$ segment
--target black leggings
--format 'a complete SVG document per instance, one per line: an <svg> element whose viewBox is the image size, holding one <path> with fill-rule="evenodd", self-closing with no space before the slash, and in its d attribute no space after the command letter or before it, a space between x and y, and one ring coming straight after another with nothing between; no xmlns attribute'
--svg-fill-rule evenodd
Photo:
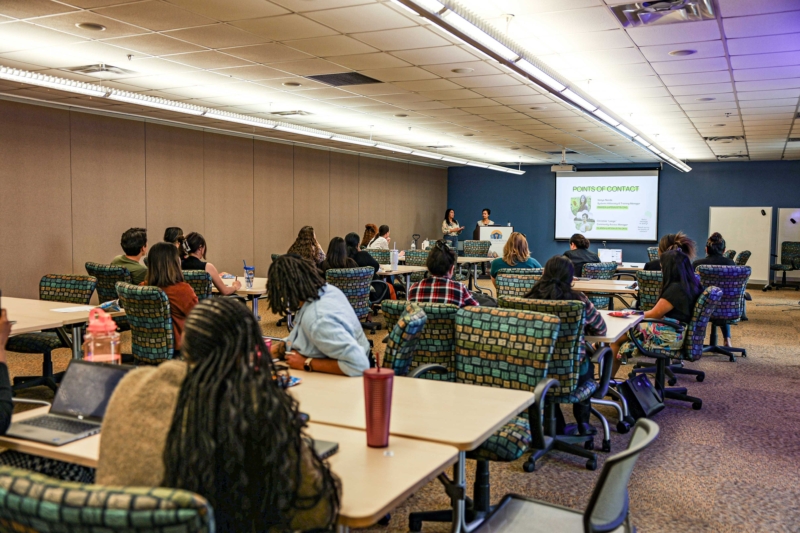
<svg viewBox="0 0 800 533"><path fill-rule="evenodd" d="M591 406L590 399L586 399L585 401L572 404L574 418L578 424L587 423L588 425L591 412ZM594 364L590 360L586 372L579 375L578 382L578 388L588 381L594 381L594 375L595 369ZM556 430L557 434L563 434L566 425L563 413L559 403L556 410Z"/></svg>

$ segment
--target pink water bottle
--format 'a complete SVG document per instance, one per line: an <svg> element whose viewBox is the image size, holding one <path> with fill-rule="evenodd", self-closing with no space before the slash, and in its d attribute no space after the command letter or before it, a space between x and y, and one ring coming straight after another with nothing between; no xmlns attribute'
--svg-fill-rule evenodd
<svg viewBox="0 0 800 533"><path fill-rule="evenodd" d="M392 397L394 370L377 367L366 370L363 375L366 413L366 425L367 443L369 447L387 447L389 442Z"/></svg>
<svg viewBox="0 0 800 533"><path fill-rule="evenodd" d="M86 361L120 364L121 360L119 345L120 340L120 336L117 330L117 326L112 317L99 307L89 312L89 323L85 337L83 347Z"/></svg>

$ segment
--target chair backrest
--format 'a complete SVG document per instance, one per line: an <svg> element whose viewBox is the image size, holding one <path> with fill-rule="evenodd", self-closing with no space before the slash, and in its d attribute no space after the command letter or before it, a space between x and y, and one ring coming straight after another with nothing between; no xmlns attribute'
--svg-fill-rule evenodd
<svg viewBox="0 0 800 533"><path fill-rule="evenodd" d="M393 369L397 376L405 376L409 373L417 344L427 320L426 313L415 303L406 301L404 310L394 326L389 332L386 349L383 357L382 366Z"/></svg>
<svg viewBox="0 0 800 533"><path fill-rule="evenodd" d="M796 268L800 267L797 263L800 259L800 242L783 241L781 244L780 263L786 265L792 265Z"/></svg>
<svg viewBox="0 0 800 533"><path fill-rule="evenodd" d="M390 251L382 249L369 249L369 248L365 250L381 265L390 264L391 260L390 255Z"/></svg>
<svg viewBox="0 0 800 533"><path fill-rule="evenodd" d="M497 274L517 274L539 276L543 275L543 268L504 268L497 271Z"/></svg>
<svg viewBox="0 0 800 533"><path fill-rule="evenodd" d="M99 302L103 303L114 300L118 298L115 284L119 281L128 283L132 282L131 275L127 268L119 266L101 264L92 262L85 262L85 268L88 274L97 279L96 289L98 294Z"/></svg>
<svg viewBox="0 0 800 533"><path fill-rule="evenodd" d="M326 273L326 281L332 285L340 289L346 296L359 320L369 315L371 310L369 298L371 282L374 274L374 269L371 267L359 267L357 268L329 269Z"/></svg>
<svg viewBox="0 0 800 533"><path fill-rule="evenodd" d="M737 266L745 266L747 263L751 255L751 251L747 250L738 253L734 261Z"/></svg>
<svg viewBox="0 0 800 533"><path fill-rule="evenodd" d="M505 296L510 296L523 297L529 292L535 283L542 275L522 274L512 274L498 273L495 280L498 297Z"/></svg>
<svg viewBox="0 0 800 533"><path fill-rule="evenodd" d="M39 292L40 300L72 303L88 305L97 285L97 278L91 276L73 275L47 274L40 279Z"/></svg>
<svg viewBox="0 0 800 533"><path fill-rule="evenodd" d="M582 277L591 279L608 280L612 279L618 266L615 262L602 262L600 263L587 263L583 265L582 273ZM589 295L589 299L597 308L604 309L609 307L610 298L603 296L593 296Z"/></svg>
<svg viewBox="0 0 800 533"><path fill-rule="evenodd" d="M647 248L648 260L651 261L655 261L659 259L658 251L658 247L649 247Z"/></svg>
<svg viewBox="0 0 800 533"><path fill-rule="evenodd" d="M683 346L681 352L682 358L691 361L696 361L702 357L706 330L709 321L714 311L722 298L722 291L719 287L706 287L704 291L698 298L694 307L692 319L688 326Z"/></svg>
<svg viewBox="0 0 800 533"><path fill-rule="evenodd" d="M214 531L214 516L212 508L204 498L194 493L178 489L155 487L113 487L64 481L29 471L5 466L0 468L0 527L3 531L93 533L104 531L121 531L132 533L209 533Z"/></svg>
<svg viewBox="0 0 800 533"><path fill-rule="evenodd" d="M661 293L663 278L662 272L660 271L636 271L638 290L639 311L648 311L655 307Z"/></svg>
<svg viewBox="0 0 800 533"><path fill-rule="evenodd" d="M723 255L727 258L733 260L735 260L734 259L736 255L736 251L734 250L726 250Z"/></svg>
<svg viewBox="0 0 800 533"><path fill-rule="evenodd" d="M132 353L135 359L139 362L156 364L173 358L174 348L174 339L169 301L167 296L160 288L151 286L140 286L119 282L117 286L117 292L122 306L125 310L131 329Z"/></svg>
<svg viewBox="0 0 800 533"><path fill-rule="evenodd" d="M212 296L213 287L211 275L207 272L203 270L183 270L184 281L191 286L197 296L198 300L208 299Z"/></svg>
<svg viewBox="0 0 800 533"><path fill-rule="evenodd" d="M442 365L448 369L447 374L427 373L421 377L425 379L451 381L455 381L455 320L459 307L452 304L417 302L415 304L425 312L427 320L417 344L411 363L410 371L422 365L431 364ZM391 331L406 308L407 302L399 300L384 300L381 304L381 309L384 315L387 330Z"/></svg>
<svg viewBox="0 0 800 533"><path fill-rule="evenodd" d="M651 420L642 418L638 420L632 431L632 435L627 449L607 458L584 514L584 532L614 531L627 520L629 500L628 493L628 484L636 462L639 456L658 436L659 428L657 424Z"/></svg>
<svg viewBox="0 0 800 533"><path fill-rule="evenodd" d="M551 387L550 393L558 396L567 395L577 387L581 361L585 354L584 336L585 304L580 301L570 300L558 301L509 297L505 298L500 297L497 304L502 308L509 308L557 316L560 320L560 326L547 376L559 380L558 386Z"/></svg>
<svg viewBox="0 0 800 533"><path fill-rule="evenodd" d="M458 310L456 321L456 382L476 385L533 391L538 383L548 375L548 368L559 331L560 319L553 315L508 309L467 306Z"/></svg>
<svg viewBox="0 0 800 533"><path fill-rule="evenodd" d="M429 253L428 251L418 250L405 250L405 264L408 266L426 266L426 263ZM416 272L411 274L411 282L414 283L424 279L426 272Z"/></svg>
<svg viewBox="0 0 800 533"><path fill-rule="evenodd" d="M727 322L738 322L744 312L745 304L744 294L746 290L747 283L751 274L751 267L744 266L699 265L697 269L703 287L719 287L722 291L722 297L711 316L711 320L721 320Z"/></svg>
<svg viewBox="0 0 800 533"><path fill-rule="evenodd" d="M463 248L465 258L466 257L488 257L489 250L491 246L491 241L469 240L465 240Z"/></svg>

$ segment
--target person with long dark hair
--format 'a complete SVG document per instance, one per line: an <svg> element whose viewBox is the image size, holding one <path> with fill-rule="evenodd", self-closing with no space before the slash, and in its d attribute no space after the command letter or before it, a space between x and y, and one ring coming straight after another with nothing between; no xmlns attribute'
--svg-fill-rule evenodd
<svg viewBox="0 0 800 533"><path fill-rule="evenodd" d="M174 338L174 348L177 354L181 347L182 334L186 318L198 301L196 294L191 286L184 281L181 266L181 260L177 249L173 244L166 242L161 242L154 245L148 254L149 262L147 277L143 284L158 287L165 292L169 300Z"/></svg>
<svg viewBox="0 0 800 533"><path fill-rule="evenodd" d="M193 232L186 236L187 255L181 260L181 270L201 270L210 274L212 282L215 287L221 295L225 296L233 294L241 288L241 282L236 280L229 286L224 283L219 272L213 264L205 261L206 257L207 249L206 241L202 235L196 232Z"/></svg>
<svg viewBox="0 0 800 533"><path fill-rule="evenodd" d="M183 489L203 495L213 507L216 532L227 533L330 529L334 527L339 507L338 482L327 466L313 451L304 438L305 423L300 415L297 402L283 388L276 376L259 325L244 305L228 299L216 298L205 300L195 308L186 323L183 355L189 367L181 386L163 454L165 487Z"/></svg>
<svg viewBox="0 0 800 533"><path fill-rule="evenodd" d="M314 228L310 226L305 226L301 228L295 241L286 253L289 254L294 254L299 256L318 266L325 260L325 253L317 241Z"/></svg>
<svg viewBox="0 0 800 533"><path fill-rule="evenodd" d="M288 337L272 346L272 352L275 357L284 358L292 369L352 376L361 376L370 365L370 344L352 307L344 293L324 280L315 266L298 256L289 254L279 257L272 263L268 271L267 294L271 311L279 315L294 314L294 327Z"/></svg>
<svg viewBox="0 0 800 533"><path fill-rule="evenodd" d="M661 270L661 255L670 250L681 250L692 261L696 254L696 245L694 241L681 231L677 233L664 235L659 241L658 250L659 259L647 262L643 269L647 271L656 271Z"/></svg>
<svg viewBox="0 0 800 533"><path fill-rule="evenodd" d="M377 225L368 222L365 226L363 237L360 244L360 249L366 249L370 243L375 237L378 233L378 229Z"/></svg>
<svg viewBox="0 0 800 533"><path fill-rule="evenodd" d="M563 254L573 263L576 275L581 276L583 265L589 263L597 263L601 262L599 257L596 253L589 250L590 242L584 235L577 233L572 235L569 242L571 248Z"/></svg>
<svg viewBox="0 0 800 533"><path fill-rule="evenodd" d="M655 306L644 314L644 319L665 319L677 323L688 324L692 318L696 301L703 289L692 268L690 258L680 249L666 251L660 256L661 268L663 275L661 293ZM680 349L683 343L685 333L676 333L675 329L657 323L643 323L634 328L628 335L638 334L645 348L658 349L665 346L672 351ZM632 341L624 338L611 345L616 356L614 362L614 375L619 367L621 358L623 354L629 357L635 355L637 351Z"/></svg>
<svg viewBox="0 0 800 533"><path fill-rule="evenodd" d="M386 298L396 299L396 294L393 285L381 281L377 273L380 269L380 265L376 259L368 252L362 249L359 243L359 237L357 233L351 232L345 236L345 241L348 257L356 262L358 267L372 267L375 273L373 277L372 289L373 293L370 297L371 303L378 303Z"/></svg>
<svg viewBox="0 0 800 533"><path fill-rule="evenodd" d="M534 285L525 297L530 299L569 301L581 301L584 305L584 333L588 335L604 335L606 331L606 325L603 318L586 295L572 288L574 273L573 263L567 258L563 256L554 256L546 262L542 276ZM583 402L573 403L573 414L578 424L579 431L583 434L588 426L591 409L590 399ZM584 353L584 357L580 364L578 386L594 379L594 364ZM558 432L562 432L566 422L559 408L557 412L556 424Z"/></svg>
<svg viewBox="0 0 800 533"><path fill-rule="evenodd" d="M390 230L389 226L384 224L379 227L377 235L370 241L367 247L369 249L374 249L389 250L389 243L391 239L390 234Z"/></svg>
<svg viewBox="0 0 800 533"><path fill-rule="evenodd" d="M344 239L340 237L334 237L330 242L325 259L320 266L320 270L324 274L330 269L357 268L360 265L348 255L348 251Z"/></svg>
<svg viewBox="0 0 800 533"><path fill-rule="evenodd" d="M188 252L188 246L185 244L186 240L182 228L178 227L168 227L165 231L163 241L173 245L178 249L181 259L185 258Z"/></svg>
<svg viewBox="0 0 800 533"><path fill-rule="evenodd" d="M459 225L458 221L455 218L454 211L452 208L448 208L445 212L442 224L442 233L444 239L453 250L457 250L458 242L458 235L463 231L464 227Z"/></svg>

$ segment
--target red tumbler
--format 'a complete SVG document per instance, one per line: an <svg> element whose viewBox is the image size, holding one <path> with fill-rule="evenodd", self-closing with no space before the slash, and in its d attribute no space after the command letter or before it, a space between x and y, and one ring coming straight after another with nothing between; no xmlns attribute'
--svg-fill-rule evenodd
<svg viewBox="0 0 800 533"><path fill-rule="evenodd" d="M363 373L365 400L367 444L371 447L387 447L389 441L392 395L394 371L390 369L380 368L370 368Z"/></svg>

